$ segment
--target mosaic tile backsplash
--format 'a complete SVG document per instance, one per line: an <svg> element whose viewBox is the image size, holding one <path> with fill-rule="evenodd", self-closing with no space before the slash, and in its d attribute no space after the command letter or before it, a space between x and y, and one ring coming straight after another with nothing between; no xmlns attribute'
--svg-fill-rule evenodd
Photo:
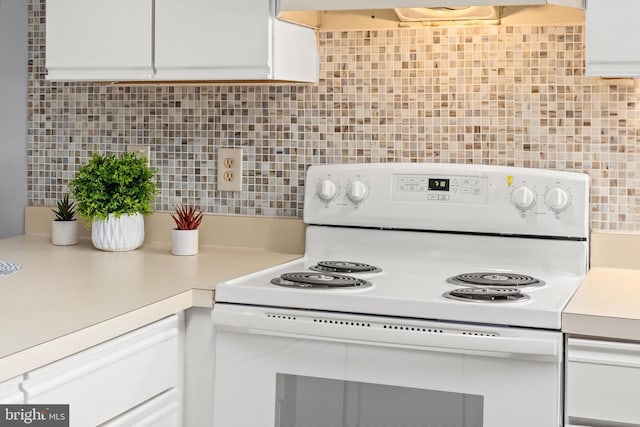
<svg viewBox="0 0 640 427"><path fill-rule="evenodd" d="M462 26L320 33L321 77L319 84L255 85L110 85L86 83L54 83L45 81L45 1L30 0L28 191L31 205L53 205L77 169L94 152L123 152L129 144L150 144L152 166L157 169L161 191L156 200L155 210L168 210L177 202L200 202L210 213L301 217L303 206L304 172L309 165L323 163L380 162L443 162L506 165L586 172L592 177L591 213L594 230L640 231L640 134L639 93L626 81L619 84L584 77L584 26ZM241 194L215 191L217 152L219 147L243 147L244 185Z"/></svg>

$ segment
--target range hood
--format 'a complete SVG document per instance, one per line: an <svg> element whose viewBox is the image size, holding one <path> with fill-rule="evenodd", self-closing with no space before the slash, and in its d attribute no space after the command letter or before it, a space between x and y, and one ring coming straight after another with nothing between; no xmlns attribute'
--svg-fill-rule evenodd
<svg viewBox="0 0 640 427"><path fill-rule="evenodd" d="M414 8L455 8L475 6L513 6L554 5L578 8L584 8L584 4L585 0L279 0L279 12L311 11L351 10L374 9L394 9L399 8L403 9Z"/></svg>
<svg viewBox="0 0 640 427"><path fill-rule="evenodd" d="M468 7L429 8L425 7L417 8L394 8L394 12L401 22L462 21L471 20L489 21L499 19L499 14L498 7L494 6L470 6Z"/></svg>

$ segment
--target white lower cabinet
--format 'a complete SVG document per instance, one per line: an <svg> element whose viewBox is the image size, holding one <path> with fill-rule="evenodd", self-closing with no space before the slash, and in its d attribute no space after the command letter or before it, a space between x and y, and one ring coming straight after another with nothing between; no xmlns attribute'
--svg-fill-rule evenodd
<svg viewBox="0 0 640 427"><path fill-rule="evenodd" d="M22 386L26 396L26 403L43 404L70 404L70 427L83 427L103 424L117 426L131 425L142 426L181 426L181 410L182 356L184 335L181 317L174 315L119 337L25 374ZM159 417L151 417L152 407Z"/></svg>
<svg viewBox="0 0 640 427"><path fill-rule="evenodd" d="M179 394L176 388L172 388L158 396L122 414L116 418L101 425L101 427L174 427L180 425L180 419L181 415Z"/></svg>
<svg viewBox="0 0 640 427"><path fill-rule="evenodd" d="M640 343L603 341L592 339L569 338L568 343L566 381L566 408L568 427L613 427L623 426L627 427L640 426Z"/></svg>
<svg viewBox="0 0 640 427"><path fill-rule="evenodd" d="M0 383L0 404L19 404L24 403L24 393L20 389L20 385L23 380L23 375L17 377L6 380Z"/></svg>
<svg viewBox="0 0 640 427"><path fill-rule="evenodd" d="M213 410L212 405L213 399L215 356L215 333L211 319L212 308L197 308L193 307L185 312L185 370L183 406L185 427L211 427L213 423Z"/></svg>

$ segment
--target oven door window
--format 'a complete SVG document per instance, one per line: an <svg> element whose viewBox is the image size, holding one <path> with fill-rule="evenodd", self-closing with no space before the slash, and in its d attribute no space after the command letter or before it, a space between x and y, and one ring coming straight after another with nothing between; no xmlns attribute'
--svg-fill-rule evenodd
<svg viewBox="0 0 640 427"><path fill-rule="evenodd" d="M437 426L460 427L483 427L483 396L477 395L350 381L277 373L276 378L275 427L325 426L348 427L373 426L397 426L410 427Z"/></svg>

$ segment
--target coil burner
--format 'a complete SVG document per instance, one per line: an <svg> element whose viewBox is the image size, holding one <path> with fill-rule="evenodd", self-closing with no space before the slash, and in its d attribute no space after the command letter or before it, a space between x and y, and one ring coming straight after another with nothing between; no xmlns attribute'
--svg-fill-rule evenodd
<svg viewBox="0 0 640 427"><path fill-rule="evenodd" d="M309 268L315 271L337 273L375 273L383 271L375 266L358 262L340 261L320 261L315 265Z"/></svg>
<svg viewBox="0 0 640 427"><path fill-rule="evenodd" d="M497 272L480 272L478 273L466 273L448 278L446 282L461 286L495 287L502 288L519 288L531 286L540 286L545 285L543 281L533 277L521 274Z"/></svg>
<svg viewBox="0 0 640 427"><path fill-rule="evenodd" d="M450 291L443 294L444 297L456 300L468 302L497 303L501 303L521 301L525 301L529 299L529 296L521 293L519 289L507 288L487 288L473 287L471 288L461 288Z"/></svg>
<svg viewBox="0 0 640 427"><path fill-rule="evenodd" d="M298 288L320 289L335 288L343 289L348 288L359 288L370 287L371 283L365 280L346 275L331 273L296 272L283 274L278 278L271 279L271 283L280 286Z"/></svg>

